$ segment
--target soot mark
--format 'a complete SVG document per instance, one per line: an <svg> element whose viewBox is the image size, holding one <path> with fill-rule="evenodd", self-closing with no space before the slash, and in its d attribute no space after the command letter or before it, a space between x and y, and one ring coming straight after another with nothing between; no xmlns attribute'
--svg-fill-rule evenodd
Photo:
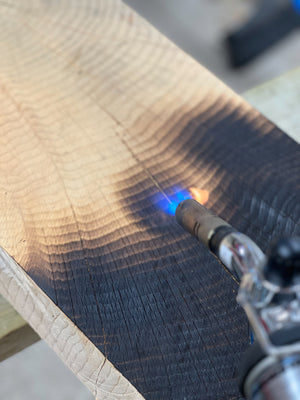
<svg viewBox="0 0 300 400"><path fill-rule="evenodd" d="M204 114L189 122L179 136L175 137L169 148L178 159L176 172L173 166L168 169L165 164L163 154L158 154L152 161L153 171L160 170L157 166L161 163L163 174L153 172L154 178L166 193L181 193L177 184L187 187L185 171L198 176L199 181L212 171L213 190L210 195L212 209L238 229L250 236L265 250L269 243L275 237L288 234L299 234L300 201L300 183L298 179L300 168L299 146L279 130L261 117L264 121L264 132L258 131L257 126L262 126L258 120L250 120L241 117L237 110L208 123ZM197 275L197 282L203 282L208 289L213 286L218 293L224 285L233 289L233 285L223 273L218 264L207 255L207 251L183 234L169 214L173 214L174 202L172 196L169 206L161 193L157 193L157 188L147 187L144 191L140 187L132 186L129 179L123 196L126 200L123 204L126 211L136 216L137 224L147 228L156 236L169 243L169 249L177 247L185 261L184 268L190 273L184 278L183 287L187 288ZM210 314L211 306L209 299L201 292L198 301L198 307L208 310L205 317L206 322L212 319L223 322L210 324L209 335L221 335L215 345L223 347L222 354L226 360L222 363L228 371L237 365L232 357L232 347L239 358L241 354L235 347L232 336L228 335L225 345L223 336L233 324L232 319L236 318L242 328L239 334L239 349L243 350L248 337L244 332L247 328L246 320L235 308L232 302L232 293L218 299L218 311ZM195 377L195 382L202 382L206 379L205 374L195 368L195 364L191 362L186 368ZM230 377L215 364L214 382L220 381L220 375L226 381ZM209 271L213 271L215 282L208 283L203 278ZM224 398L228 398L230 393L238 396L234 389L227 389L223 392ZM182 293L183 301L193 294L190 288ZM203 337L200 331L196 339L199 347ZM135 176L134 182L142 182L142 177ZM224 326L224 318L230 320L229 326ZM167 269L171 274L175 273L174 263L172 268ZM180 290L182 284L173 287L173 291ZM196 388L188 382L190 393ZM179 379L181 388L186 388L185 383ZM176 262L180 272L183 264ZM219 394L213 394L217 399L221 392L219 387ZM208 354L198 355L204 359ZM194 287L195 292L199 291L199 287ZM177 364L177 374L181 369ZM208 390L208 396L212 395L212 391ZM152 169L148 162L150 174ZM140 386L142 392L146 387ZM156 200L160 197L162 203Z"/></svg>
<svg viewBox="0 0 300 400"><path fill-rule="evenodd" d="M124 180L126 188L119 193L124 214L135 220L136 229L129 233L115 221L115 234L109 241L99 222L99 239L84 242L85 252L81 250L82 242L72 243L72 249L59 248L51 265L52 276L42 279L50 268L31 269L30 276L39 281L42 288L94 343L103 353L104 349L103 329L105 330L108 359L129 379L148 400L167 399L178 400L185 397L191 400L202 399L221 399L238 398L236 366L248 342L248 326L243 313L237 305L232 291L236 289L235 284L208 252L176 224L175 219L159 207L157 187L150 184L145 185L145 176L141 173ZM178 137L174 138L168 149L178 158L177 171L172 166L168 169L162 153L153 158L153 166L162 163L163 173L152 173L165 192L170 193L179 185L186 189L190 175L196 174L199 181L213 170L209 206L239 229L253 236L260 242L282 233L297 232L299 228L299 173L299 150L292 141L275 129L266 136L255 129L255 125L240 117L237 111L229 115L209 122L203 114L186 125ZM97 309L86 264L87 260L102 318L97 318ZM70 294L65 289L65 281L69 276Z"/></svg>
<svg viewBox="0 0 300 400"><path fill-rule="evenodd" d="M154 228L156 224L173 226L173 219L168 216L174 214L178 201L189 196L187 189L193 175L197 181L207 182L207 176L211 176L207 189L211 189L208 207L239 229L253 237L264 248L266 241L281 235L300 233L299 223L300 211L300 182L298 178L300 171L300 146L261 116L251 120L240 116L239 110L228 112L223 112L224 116L208 121L206 115L202 114L188 123L180 134L175 137L167 149L173 156L172 161L177 160L176 167L167 168L164 158L170 159L170 155L160 154L147 161L148 170L166 193L170 195L169 203L163 194L158 192L156 187L139 188L140 197L135 195L129 178L124 193L124 207L136 216L138 223ZM142 176L136 176L133 181L143 182ZM264 132L259 131L256 126L263 126ZM155 172L159 170L159 164L163 173ZM166 137L173 133L169 132Z"/></svg>

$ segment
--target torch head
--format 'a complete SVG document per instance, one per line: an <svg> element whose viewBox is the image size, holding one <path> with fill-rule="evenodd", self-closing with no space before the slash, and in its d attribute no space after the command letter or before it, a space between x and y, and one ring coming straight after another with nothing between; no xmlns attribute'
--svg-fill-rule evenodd
<svg viewBox="0 0 300 400"><path fill-rule="evenodd" d="M247 399L257 399L266 400L286 398L295 400L299 400L300 386L300 336L299 332L300 286L300 238L289 238L279 241L273 248L267 263L264 254L258 246L247 236L237 231L220 218L193 199L188 199L181 202L177 207L175 215L178 223L187 231L208 247L226 267L231 272L241 281L237 300L244 309L254 332L258 345L251 346L251 356L246 357L245 367L241 376L241 389Z"/></svg>
<svg viewBox="0 0 300 400"><path fill-rule="evenodd" d="M208 247L210 247L210 240L212 237L220 227L230 227L230 225L207 209L202 205L193 199L188 199L181 202L177 207L175 215L177 222L188 232L194 236Z"/></svg>

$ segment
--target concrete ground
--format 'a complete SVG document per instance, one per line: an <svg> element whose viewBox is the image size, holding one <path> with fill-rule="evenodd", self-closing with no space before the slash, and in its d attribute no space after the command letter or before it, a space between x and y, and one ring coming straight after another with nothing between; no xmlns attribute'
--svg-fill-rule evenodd
<svg viewBox="0 0 300 400"><path fill-rule="evenodd" d="M163 32L189 53L212 71L234 89L240 93L271 79L300 65L300 31L296 31L287 37L248 66L237 71L231 69L228 65L225 52L222 43L224 34L248 16L257 0L127 0L128 3L148 18ZM15 355L0 364L0 400L54 400L91 400L93 397L63 364L44 342L40 342Z"/></svg>
<svg viewBox="0 0 300 400"><path fill-rule="evenodd" d="M47 346L45 342L40 341L0 363L0 400L7 400L92 400L94 397L62 362L51 349Z"/></svg>

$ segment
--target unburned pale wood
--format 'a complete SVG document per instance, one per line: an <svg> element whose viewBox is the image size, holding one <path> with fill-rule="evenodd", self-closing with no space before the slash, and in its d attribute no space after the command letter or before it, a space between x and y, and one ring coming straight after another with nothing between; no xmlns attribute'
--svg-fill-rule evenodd
<svg viewBox="0 0 300 400"><path fill-rule="evenodd" d="M122 373L147 400L163 400L202 399L238 399L237 365L247 345L248 326L244 315L235 302L236 284L207 251L181 230L174 220L159 209L159 198L171 197L178 186L184 189L194 186L208 190L211 194L207 206L254 239L265 250L269 241L278 235L299 233L299 147L244 101L119 1L34 1L26 3L11 1L1 5L0 28L0 243L17 262L12 269L21 274L20 282L12 273L11 263L6 260L0 268L2 282L0 289L43 338L50 331L50 344L91 389L103 390L109 398L118 398L117 391L124 392ZM114 385L103 386L92 371L102 374L103 356L114 364ZM27 302L38 290L40 302ZM76 345L63 347L76 337ZM130 396L137 394L130 385ZM42 314L35 304L42 304Z"/></svg>

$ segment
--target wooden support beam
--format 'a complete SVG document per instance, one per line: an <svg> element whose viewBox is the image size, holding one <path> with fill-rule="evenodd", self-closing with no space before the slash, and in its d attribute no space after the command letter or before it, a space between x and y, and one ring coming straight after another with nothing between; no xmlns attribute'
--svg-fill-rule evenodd
<svg viewBox="0 0 300 400"><path fill-rule="evenodd" d="M39 340L39 336L35 332L27 323L1 295L0 298L0 361L1 361L10 356Z"/></svg>
<svg viewBox="0 0 300 400"><path fill-rule="evenodd" d="M15 308L19 311L28 322L32 326L39 332L41 336L95 396L101 400L118 399L121 395L123 400L142 400L142 397L132 386L113 366L107 359L79 329L66 316L44 293L28 276L5 251L0 248L0 264L1 268L0 281L0 286L4 294L9 301L14 303Z"/></svg>
<svg viewBox="0 0 300 400"><path fill-rule="evenodd" d="M0 4L0 119L0 242L10 255L2 250L0 264L0 291L90 389L100 399L117 399L122 395L127 399L200 399L229 399L238 398L236 367L247 344L247 321L235 302L236 284L211 256L176 225L173 217L165 214L159 207L165 197L172 201L177 191L195 186L211 192L207 206L254 239L265 249L268 242L278 235L299 233L299 148L296 143L118 0L44 2L36 0L28 4L12 1Z"/></svg>

